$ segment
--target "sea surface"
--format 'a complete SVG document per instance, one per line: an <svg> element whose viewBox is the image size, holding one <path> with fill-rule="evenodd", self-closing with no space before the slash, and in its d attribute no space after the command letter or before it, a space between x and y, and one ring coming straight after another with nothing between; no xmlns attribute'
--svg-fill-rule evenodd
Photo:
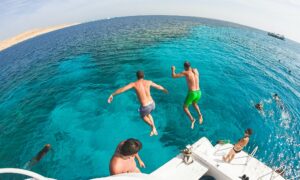
<svg viewBox="0 0 300 180"><path fill-rule="evenodd" d="M109 175L108 165L118 143L130 137L139 139L143 144L140 155L146 166L141 172L150 173L178 154L180 150L204 136L209 138L213 144L220 139L227 139L233 143L243 136L244 130L249 127L254 132L245 151L250 152L258 145L258 150L255 156L273 168L285 166L286 170L285 177L290 178L300 176L300 44L287 39L283 41L269 36L264 31L226 22L200 18L169 16L139 16L135 17L114 18L82 24L46 34L26 41L0 52L0 168L9 167L22 168L47 143L51 144L52 150L35 166L31 170L48 177L66 180L95 178ZM169 89L169 95L152 88L152 94L156 104L156 109L152 114L156 123L159 135L155 137L149 137L149 127L140 119L138 111L139 105L133 89L115 97L111 105L107 103L107 99L116 89L136 80L135 72L143 69L146 78ZM176 72L182 72L184 60L189 60L192 66L199 70L202 97L199 103L204 120L203 125L196 124L195 129L191 130L189 121L182 109L183 102L187 93L185 78L171 79L171 65L176 66ZM259 112L253 106L260 102L264 104L264 112ZM0 175L0 179L17 179L21 177ZM276 102L272 97L275 92L279 95L280 101ZM192 108L191 113L196 117L196 113Z"/></svg>

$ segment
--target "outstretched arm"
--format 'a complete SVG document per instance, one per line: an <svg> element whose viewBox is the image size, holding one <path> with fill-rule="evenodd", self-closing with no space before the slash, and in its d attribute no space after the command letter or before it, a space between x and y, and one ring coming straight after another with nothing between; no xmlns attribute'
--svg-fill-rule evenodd
<svg viewBox="0 0 300 180"><path fill-rule="evenodd" d="M140 154L136 153L135 157L138 161L140 166L141 167L145 168L145 164L144 163L139 156L139 155Z"/></svg>
<svg viewBox="0 0 300 180"><path fill-rule="evenodd" d="M171 67L172 71L172 77L175 78L179 78L185 76L185 74L186 73L182 72L178 74L176 74L175 70L176 70L175 66L173 66Z"/></svg>
<svg viewBox="0 0 300 180"><path fill-rule="evenodd" d="M168 93L168 90L163 87L162 86L155 83L151 81L151 86L152 86L157 89L160 90L161 90L166 93Z"/></svg>
<svg viewBox="0 0 300 180"><path fill-rule="evenodd" d="M133 88L133 83L131 83L127 85L121 88L120 88L113 93L112 93L108 99L108 103L111 103L113 99L113 95L114 96L118 94L120 94L132 88Z"/></svg>

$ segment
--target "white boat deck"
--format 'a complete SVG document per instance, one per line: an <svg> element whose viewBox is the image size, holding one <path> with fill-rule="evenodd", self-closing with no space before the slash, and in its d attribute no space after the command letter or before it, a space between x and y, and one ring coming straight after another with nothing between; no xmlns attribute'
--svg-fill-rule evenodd
<svg viewBox="0 0 300 180"><path fill-rule="evenodd" d="M241 176L245 175L249 177L250 180L280 180L284 180L284 178L275 172L270 168L255 158L249 156L249 154L243 151L237 154L233 160L229 163L225 163L221 158L228 153L233 146L232 144L218 145L217 144L214 148L211 144L206 138L201 138L199 141L193 144L193 151L195 158L200 159L205 165L209 164L209 168L216 179L232 179L241 180ZM216 177L216 172L218 173Z"/></svg>
<svg viewBox="0 0 300 180"><path fill-rule="evenodd" d="M198 161L194 159L194 162L188 165L186 165L183 161L183 157L180 153L179 155L169 161L158 169L150 174L154 177L159 177L157 178L168 180L168 179L173 180L182 180L186 179L193 180L199 180L199 178L205 174L208 170L209 169Z"/></svg>

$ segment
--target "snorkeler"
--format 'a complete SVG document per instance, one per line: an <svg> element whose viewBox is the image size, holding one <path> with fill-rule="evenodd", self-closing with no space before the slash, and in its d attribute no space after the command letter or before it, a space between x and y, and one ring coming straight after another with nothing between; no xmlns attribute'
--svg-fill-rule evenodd
<svg viewBox="0 0 300 180"><path fill-rule="evenodd" d="M140 173L139 169L136 165L135 158L138 160L140 167L146 168L144 163L139 156L138 153L142 147L142 143L139 140L131 138L125 141L121 142L118 146L113 156L110 161L109 167L110 173L110 175L114 175L124 173Z"/></svg>
<svg viewBox="0 0 300 180"><path fill-rule="evenodd" d="M279 101L280 99L277 93L276 92L273 96L273 97L275 101Z"/></svg>
<svg viewBox="0 0 300 180"><path fill-rule="evenodd" d="M46 144L43 148L44 149L41 149L37 155L28 162L25 164L24 169L26 169L30 170L32 166L33 166L39 162L49 151L51 149L51 145L50 144Z"/></svg>
<svg viewBox="0 0 300 180"><path fill-rule="evenodd" d="M284 106L283 102L282 102L277 93L276 92L273 96L273 98L278 106L279 106L280 109L283 110L285 109Z"/></svg>
<svg viewBox="0 0 300 180"><path fill-rule="evenodd" d="M144 72L142 71L137 71L136 75L138 80L134 82L132 82L125 86L117 90L109 96L108 101L109 104L113 101L113 97L126 91L132 88L134 88L137 96L141 105L139 109L140 115L140 116L151 128L150 136L157 135L158 135L151 112L155 109L155 104L151 96L150 89L150 87L153 87L162 91L165 93L169 92L163 87L154 83L154 82L147 80L144 79Z"/></svg>
<svg viewBox="0 0 300 180"><path fill-rule="evenodd" d="M246 129L244 133L244 137L239 140L229 152L226 156L223 156L223 160L224 162L228 162L230 163L234 157L236 153L238 153L242 151L243 147L244 147L248 144L250 135L252 134L252 129L248 128L249 129Z"/></svg>
<svg viewBox="0 0 300 180"><path fill-rule="evenodd" d="M184 111L187 115L189 118L191 122L191 129L195 128L194 127L195 120L191 114L188 108L192 103L197 112L199 117L199 124L202 124L203 120L202 114L201 114L199 106L197 104L201 97L201 92L199 84L199 73L197 69L195 68L193 69L188 61L185 62L184 63L184 71L183 71L180 73L176 74L175 71L176 70L175 66L172 66L172 77L175 78L185 77L188 85L188 93L185 100L183 107Z"/></svg>
<svg viewBox="0 0 300 180"><path fill-rule="evenodd" d="M261 103L257 103L255 106L256 109L260 111L264 110L263 109L263 104Z"/></svg>

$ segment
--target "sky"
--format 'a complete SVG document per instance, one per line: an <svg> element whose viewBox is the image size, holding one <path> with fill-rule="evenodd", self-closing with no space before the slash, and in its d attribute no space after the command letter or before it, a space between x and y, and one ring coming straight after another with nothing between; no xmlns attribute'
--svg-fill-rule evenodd
<svg viewBox="0 0 300 180"><path fill-rule="evenodd" d="M110 17L116 17L138 15L178 15L203 17L228 21L264 30L282 34L291 39L300 43L300 0L0 0L0 41L14 36L26 31L36 28L43 28L68 23L77 23L86 22L103 19Z"/></svg>

